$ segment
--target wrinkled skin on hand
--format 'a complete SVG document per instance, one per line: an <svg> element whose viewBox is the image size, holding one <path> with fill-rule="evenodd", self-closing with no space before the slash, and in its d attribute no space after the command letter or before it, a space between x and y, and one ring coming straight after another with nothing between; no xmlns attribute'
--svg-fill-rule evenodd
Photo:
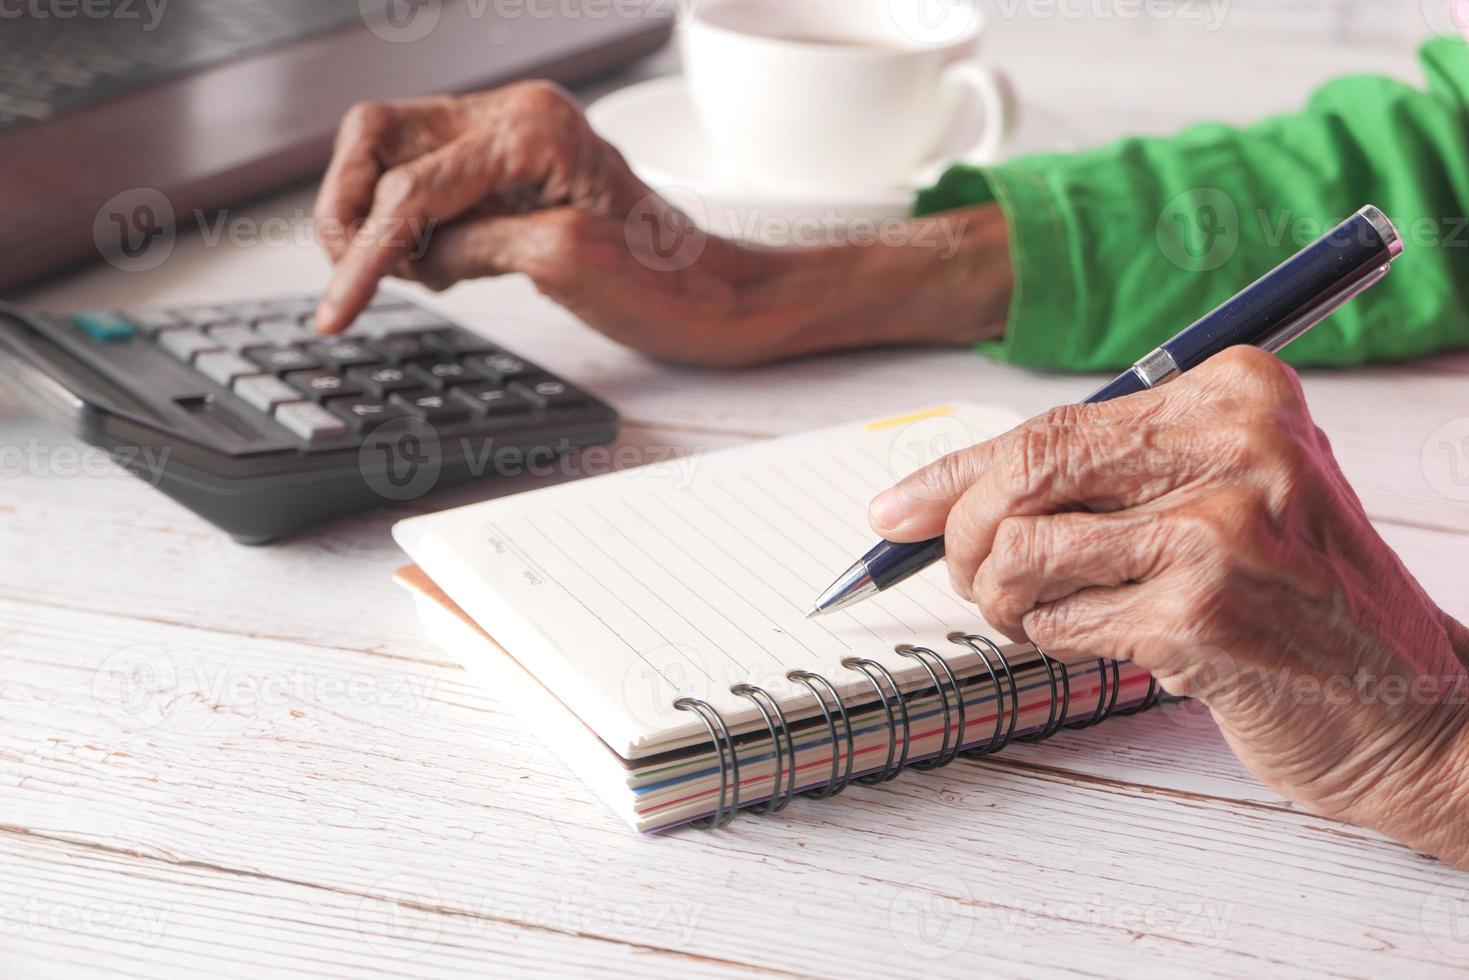
<svg viewBox="0 0 1469 980"><path fill-rule="evenodd" d="M1070 663L1102 657L1138 663L1172 693L1195 697L1208 706L1233 752L1266 784L1315 813L1369 826L1463 866L1469 866L1469 776L1465 701L1469 632L1432 602L1373 528L1311 416L1294 373L1274 357L1250 348L1235 348L1165 387L1108 403L1057 409L995 440L950 455L910 477L872 502L871 523L884 538L905 541L944 535L952 586L1002 632Z"/></svg>

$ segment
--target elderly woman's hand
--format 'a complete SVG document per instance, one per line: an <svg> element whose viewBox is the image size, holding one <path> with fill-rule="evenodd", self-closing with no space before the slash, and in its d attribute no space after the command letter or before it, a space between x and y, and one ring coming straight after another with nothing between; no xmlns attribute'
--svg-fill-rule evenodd
<svg viewBox="0 0 1469 980"><path fill-rule="evenodd" d="M342 331L367 306L382 278L392 275L443 288L463 279L523 273L546 295L613 339L654 356L708 366L743 365L833 349L880 344L960 344L1000 333L1012 287L1007 226L997 206L987 205L925 218L836 232L776 213L751 212L749 228L803 247L755 248L704 233L686 213L644 185L617 150L595 132L573 99L551 83L528 82L474 95L358 105L345 117L317 204L317 232L335 267L316 320L323 333Z"/></svg>
<svg viewBox="0 0 1469 980"><path fill-rule="evenodd" d="M1465 704L1469 632L1434 605L1373 528L1309 414L1293 371L1253 348L1236 348L1166 387L1109 403L1058 409L990 442L952 454L882 494L871 505L871 524L887 539L905 541L944 535L952 583L997 629L1068 663L1101 657L1132 661L1153 673L1167 691L1197 698L1211 710L1231 748L1265 783L1312 811L1370 827L1469 868L1469 726Z"/></svg>

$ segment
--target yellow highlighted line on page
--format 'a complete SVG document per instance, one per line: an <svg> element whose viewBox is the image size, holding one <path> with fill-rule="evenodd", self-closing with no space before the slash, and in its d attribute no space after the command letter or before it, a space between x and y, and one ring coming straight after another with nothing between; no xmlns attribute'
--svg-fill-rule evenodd
<svg viewBox="0 0 1469 980"><path fill-rule="evenodd" d="M953 407L943 407L867 423L865 428L869 431L874 431L895 426L904 425L930 418L953 413Z"/></svg>

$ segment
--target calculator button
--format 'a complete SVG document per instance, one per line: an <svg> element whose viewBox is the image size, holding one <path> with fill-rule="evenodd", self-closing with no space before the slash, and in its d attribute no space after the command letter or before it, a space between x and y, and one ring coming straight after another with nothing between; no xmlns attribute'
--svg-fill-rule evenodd
<svg viewBox="0 0 1469 980"><path fill-rule="evenodd" d="M336 368L341 369L359 365L376 363L381 360L380 355L362 343L354 340L340 340L311 346L309 350L322 361Z"/></svg>
<svg viewBox="0 0 1469 980"><path fill-rule="evenodd" d="M346 375L349 380L359 385L369 394L376 398L385 398L393 392L419 387L417 380L408 376L403 369L392 367L356 367L349 370Z"/></svg>
<svg viewBox="0 0 1469 980"><path fill-rule="evenodd" d="M348 431L345 423L335 415L318 405L307 402L293 402L279 405L275 412L275 419L289 430L307 441L317 441L345 435Z"/></svg>
<svg viewBox="0 0 1469 980"><path fill-rule="evenodd" d="M352 326L353 330L373 338L380 338L399 333L411 333L451 326L442 318L426 311L409 307L401 309L386 309L370 310L359 316Z"/></svg>
<svg viewBox="0 0 1469 980"><path fill-rule="evenodd" d="M73 323L91 339L98 342L110 342L131 340L136 332L135 324L118 313L104 311L79 313L73 316Z"/></svg>
<svg viewBox="0 0 1469 980"><path fill-rule="evenodd" d="M493 380L504 381L526 375L537 373L540 369L517 357L506 354L471 357L465 362L475 371Z"/></svg>
<svg viewBox="0 0 1469 980"><path fill-rule="evenodd" d="M559 380L548 376L521 379L511 383L510 390L532 402L545 408L558 408L577 407L585 404L587 400L586 396L578 390Z"/></svg>
<svg viewBox="0 0 1469 980"><path fill-rule="evenodd" d="M303 325L298 319L278 316L256 322L256 329L265 341L282 346L309 342L320 339L320 335L313 330Z"/></svg>
<svg viewBox="0 0 1469 980"><path fill-rule="evenodd" d="M170 311L129 311L124 314L126 318L146 333L151 335L163 330L185 325L178 317Z"/></svg>
<svg viewBox="0 0 1469 980"><path fill-rule="evenodd" d="M468 385L456 386L450 392L451 396L470 406L479 413L494 417L531 413L535 407L519 395L509 391L497 383L486 381Z"/></svg>
<svg viewBox="0 0 1469 980"><path fill-rule="evenodd" d="M208 378L221 385L229 386L238 378L259 373L259 367L234 353L225 351L218 351L200 354L194 362L195 369Z"/></svg>
<svg viewBox="0 0 1469 980"><path fill-rule="evenodd" d="M264 412L270 412L279 404L301 400L301 393L276 377L269 375L254 374L234 380L234 393L248 404Z"/></svg>
<svg viewBox="0 0 1469 980"><path fill-rule="evenodd" d="M372 342L373 348L380 352L386 359L395 364L404 364L417 360L431 359L439 356L440 352L425 343L420 336L406 334L386 337Z"/></svg>
<svg viewBox="0 0 1469 980"><path fill-rule="evenodd" d="M446 394L419 390L394 393L390 399L390 403L399 407L410 415L434 423L449 423L468 419L471 413L468 406Z"/></svg>
<svg viewBox="0 0 1469 980"><path fill-rule="evenodd" d="M221 349L219 343L200 331L189 329L168 330L158 335L159 346L178 359L187 363L191 362L196 355Z"/></svg>
<svg viewBox="0 0 1469 980"><path fill-rule="evenodd" d="M234 319L247 323L251 323L274 316L276 312L268 302L247 302L245 303L233 304L226 308L227 312L231 313Z"/></svg>
<svg viewBox="0 0 1469 980"><path fill-rule="evenodd" d="M251 328L239 322L209 328L208 335L224 347L234 351L238 351L267 342L261 335Z"/></svg>
<svg viewBox="0 0 1469 980"><path fill-rule="evenodd" d="M206 306L200 307L179 309L174 311L176 315L186 322L198 327L206 327L214 325L227 323L235 319L233 315L224 309Z"/></svg>
<svg viewBox="0 0 1469 980"><path fill-rule="evenodd" d="M453 385L478 381L478 377L471 374L463 364L455 361L439 361L441 362L415 364L406 369L406 373L431 389L442 391Z"/></svg>
<svg viewBox="0 0 1469 980"><path fill-rule="evenodd" d="M346 421L353 430L359 432L377 423L391 419L405 417L406 413L398 407L370 397L350 397L335 399L327 402L327 408Z"/></svg>
<svg viewBox="0 0 1469 980"><path fill-rule="evenodd" d="M426 343L447 354L454 355L494 353L496 346L477 334L458 327L451 327L426 333L422 336Z"/></svg>
<svg viewBox="0 0 1469 980"><path fill-rule="evenodd" d="M328 371L318 370L287 374L284 379L286 383L302 394L319 401L329 398L361 394L361 387L341 376Z"/></svg>
<svg viewBox="0 0 1469 980"><path fill-rule="evenodd" d="M317 297L294 297L269 301L263 304L268 316L283 317L300 323L303 317L313 315L318 304Z"/></svg>
<svg viewBox="0 0 1469 980"><path fill-rule="evenodd" d="M300 347L258 347L245 350L245 356L269 372L284 373L292 371L316 369L321 365L310 353Z"/></svg>

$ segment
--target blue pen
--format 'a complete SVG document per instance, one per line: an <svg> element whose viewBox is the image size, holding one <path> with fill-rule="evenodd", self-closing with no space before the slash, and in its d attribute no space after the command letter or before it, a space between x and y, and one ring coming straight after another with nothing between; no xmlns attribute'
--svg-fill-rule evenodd
<svg viewBox="0 0 1469 980"><path fill-rule="evenodd" d="M1136 363L1133 367L1086 398L1087 403L1103 402L1156 387L1199 365L1217 353L1234 346L1251 345L1276 353L1344 304L1383 278L1404 246L1389 219L1377 208L1369 205ZM843 609L886 590L944 558L944 541L942 537L916 543L881 542L854 564L819 597L807 616L814 617Z"/></svg>

